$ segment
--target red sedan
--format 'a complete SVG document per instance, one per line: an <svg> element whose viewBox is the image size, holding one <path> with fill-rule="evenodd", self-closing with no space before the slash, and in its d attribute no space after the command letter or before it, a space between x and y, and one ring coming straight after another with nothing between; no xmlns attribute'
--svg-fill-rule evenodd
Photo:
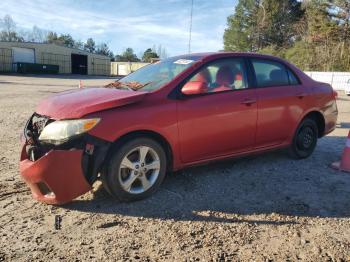
<svg viewBox="0 0 350 262"><path fill-rule="evenodd" d="M107 191L120 200L127 201L143 199L153 193L161 184L167 172L212 161L287 147L291 156L297 159L309 157L314 150L318 139L336 129L337 109L334 91L330 85L314 81L290 63L274 57L248 53L207 53L185 55L166 59L142 68L118 81L103 88L90 88L67 91L50 97L41 102L25 127L20 165L21 175L31 189L35 199L55 205L65 203L90 190L96 180L101 179Z"/></svg>

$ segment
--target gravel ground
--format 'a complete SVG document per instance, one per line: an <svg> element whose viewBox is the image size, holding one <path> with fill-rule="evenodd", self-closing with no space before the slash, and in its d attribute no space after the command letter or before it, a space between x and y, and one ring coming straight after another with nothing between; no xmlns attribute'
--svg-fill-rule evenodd
<svg viewBox="0 0 350 262"><path fill-rule="evenodd" d="M0 230L0 261L29 261L33 260L54 261L195 261L350 261L350 174L335 171L329 168L330 163L340 158L350 126L350 98L341 95L338 101L340 115L338 128L330 135L321 139L314 154L307 160L293 161L282 151L238 159L187 169L168 176L160 191L150 198L140 202L124 204L111 199L98 182L92 191L64 206L57 207L39 203L33 200L26 186L19 177L18 166L20 148L18 136L39 100L53 93L77 87L79 78L67 77L29 77L0 75ZM82 84L88 86L106 84L112 81L107 78L85 78ZM61 230L54 230L55 215L62 216Z"/></svg>

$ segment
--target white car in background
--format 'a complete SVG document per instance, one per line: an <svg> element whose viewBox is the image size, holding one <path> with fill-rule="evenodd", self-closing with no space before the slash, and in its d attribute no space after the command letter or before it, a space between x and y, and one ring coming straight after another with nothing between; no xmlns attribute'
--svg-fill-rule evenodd
<svg viewBox="0 0 350 262"><path fill-rule="evenodd" d="M350 94L350 78L347 82L346 86L345 84L345 90L344 88L345 94L349 96Z"/></svg>

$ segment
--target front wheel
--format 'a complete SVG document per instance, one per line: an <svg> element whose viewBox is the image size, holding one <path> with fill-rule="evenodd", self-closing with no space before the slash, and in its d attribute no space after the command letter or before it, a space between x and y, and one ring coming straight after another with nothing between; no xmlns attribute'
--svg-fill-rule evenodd
<svg viewBox="0 0 350 262"><path fill-rule="evenodd" d="M105 170L101 175L103 184L107 191L121 201L132 201L144 199L157 190L164 179L166 172L166 155L161 145L152 139L146 138L135 138L121 145L113 154Z"/></svg>
<svg viewBox="0 0 350 262"><path fill-rule="evenodd" d="M316 123L314 119L308 118L307 118L302 121L297 129L292 142L289 149L289 153L291 157L297 159L301 159L309 157L313 152L316 146L318 137L318 128Z"/></svg>

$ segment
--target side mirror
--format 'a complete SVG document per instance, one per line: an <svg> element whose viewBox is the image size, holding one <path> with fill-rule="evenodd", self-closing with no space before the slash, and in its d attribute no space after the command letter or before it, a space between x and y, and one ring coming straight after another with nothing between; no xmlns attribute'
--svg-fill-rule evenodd
<svg viewBox="0 0 350 262"><path fill-rule="evenodd" d="M206 93L208 92L207 83L203 82L195 81L191 81L193 82L188 82L182 87L181 92L186 95L193 95Z"/></svg>

